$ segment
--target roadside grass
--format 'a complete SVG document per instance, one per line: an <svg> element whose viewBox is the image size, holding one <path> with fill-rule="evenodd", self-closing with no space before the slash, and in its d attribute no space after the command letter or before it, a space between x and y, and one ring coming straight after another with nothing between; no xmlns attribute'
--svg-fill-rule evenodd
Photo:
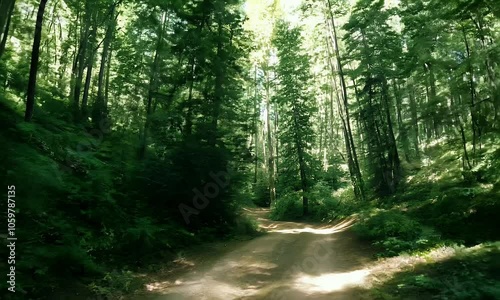
<svg viewBox="0 0 500 300"><path fill-rule="evenodd" d="M374 285L371 291L373 299L389 300L396 299L479 299L500 299L500 242L480 244L474 247L454 246L445 246L407 256L396 257L388 259L379 266L378 278L373 279ZM395 264L395 260L404 261L404 264Z"/></svg>
<svg viewBox="0 0 500 300"><path fill-rule="evenodd" d="M500 299L500 231L500 176L500 147L492 140L486 140L483 150L479 154L480 159L471 171L465 172L461 170L460 153L442 145L436 145L427 149L422 165L406 165L406 180L392 197L375 199L358 213L359 219L353 230L361 237L371 242L378 251L381 266L391 269L390 261L406 261L392 271L387 278L376 280L371 292L374 299ZM442 253L449 253L444 259ZM437 157L433 161L428 157Z"/></svg>

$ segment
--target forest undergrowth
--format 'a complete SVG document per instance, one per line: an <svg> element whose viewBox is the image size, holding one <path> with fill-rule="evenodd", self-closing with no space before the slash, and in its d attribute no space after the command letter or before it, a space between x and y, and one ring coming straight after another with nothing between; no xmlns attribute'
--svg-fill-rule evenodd
<svg viewBox="0 0 500 300"><path fill-rule="evenodd" d="M500 206L498 202L500 195L500 147L487 137L480 155L482 161L469 172L462 172L460 155L449 145L450 141L444 140L425 149L422 165L406 165L406 180L400 191L390 197L374 199L368 208L359 213L359 220L354 229L360 236L372 242L378 251L381 258L391 257L392 260L409 261L395 274L384 279L382 284L374 289L374 299L498 299L500 295L500 234L498 230L500 226Z"/></svg>

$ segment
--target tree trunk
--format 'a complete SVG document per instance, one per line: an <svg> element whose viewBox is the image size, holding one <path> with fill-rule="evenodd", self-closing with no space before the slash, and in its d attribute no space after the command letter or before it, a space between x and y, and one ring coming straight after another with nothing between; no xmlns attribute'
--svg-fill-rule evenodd
<svg viewBox="0 0 500 300"><path fill-rule="evenodd" d="M364 158L365 152L366 154L365 149L363 141L365 140L365 134L360 130L361 126L366 126L366 120L360 120L361 116L359 112L356 114L357 128L358 128L357 132L358 136L358 140L360 141L360 152L361 158ZM359 92L357 83L355 79L353 77L352 82L354 87L355 93L356 104L361 108L360 92Z"/></svg>
<svg viewBox="0 0 500 300"><path fill-rule="evenodd" d="M319 143L318 160L322 162L323 165L324 159L323 148L324 144L323 142L324 137L326 140L326 135L324 131L325 123L326 121L324 117L320 115L319 118ZM323 111L324 107L320 107L319 110L319 111Z"/></svg>
<svg viewBox="0 0 500 300"><path fill-rule="evenodd" d="M192 121L193 115L193 103L192 103L194 84L195 61L194 54L193 56L190 60L190 70L188 76L189 87L188 90L188 98L186 102L187 104L187 110L185 124L185 136L190 136L192 133L193 119Z"/></svg>
<svg viewBox="0 0 500 300"><path fill-rule="evenodd" d="M300 134L301 131L300 128L298 117L297 105L293 105L292 109L293 111L294 129L296 133L295 136L295 144L297 151L297 155L299 163L299 169L301 185L302 192L303 206L303 215L307 216L309 212L309 201L307 195L309 191L308 186L308 180L307 176L305 159L305 155L304 151L302 147L303 138Z"/></svg>
<svg viewBox="0 0 500 300"><path fill-rule="evenodd" d="M433 130L432 132L433 124L433 112L428 113L430 112L427 111L425 118L425 126L424 126L427 142L430 142L432 136ZM432 99L430 90L429 83L428 81L425 82L426 96L427 100L426 107L430 109L432 107L433 107L431 103L432 102L431 98Z"/></svg>
<svg viewBox="0 0 500 300"><path fill-rule="evenodd" d="M438 107L439 109L440 104L438 100L437 94L436 81L434 73L434 67L432 63L427 61L426 65L429 75L430 98L431 106L432 108ZM439 130L440 124L439 117L438 113L436 109L433 109L431 113L432 115L432 128L435 138L439 138L441 134L440 133L440 128Z"/></svg>
<svg viewBox="0 0 500 300"><path fill-rule="evenodd" d="M471 60L471 53L469 44L466 32L465 27L462 26L462 31L467 55L469 76L469 88L471 100L470 105L471 122L472 128L473 138L472 142L473 150L473 155L472 164L475 165L475 161L477 140L481 138L481 133L479 124L478 119L478 109L476 105L476 93L474 79L474 71Z"/></svg>
<svg viewBox="0 0 500 300"><path fill-rule="evenodd" d="M279 114L278 109L278 105L279 104L275 103L274 108L274 117L275 115L274 122L274 140L275 142L274 163L275 181L277 182L279 181L279 177L277 175L279 171L279 145L280 145L278 136Z"/></svg>
<svg viewBox="0 0 500 300"><path fill-rule="evenodd" d="M0 3L0 58L1 58L5 50L9 30L11 21L12 14L15 6L15 0L1 0Z"/></svg>
<svg viewBox="0 0 500 300"><path fill-rule="evenodd" d="M94 51L95 53L94 47L96 39L96 35L97 31L96 24L94 24L90 36L91 39L89 55L88 56L86 66L87 64L87 70L84 87L81 106L81 114L82 120L86 121L87 117L87 107L91 81L94 62L94 56L95 58Z"/></svg>
<svg viewBox="0 0 500 300"><path fill-rule="evenodd" d="M402 111L402 102L401 95L396 78L392 80L393 86L393 90L396 102L396 107L397 119L398 129L400 140L402 145L405 158L406 162L410 162L409 151L408 147L409 149L408 143L409 145L407 130L403 122Z"/></svg>
<svg viewBox="0 0 500 300"><path fill-rule="evenodd" d="M469 157L467 149L467 143L465 135L465 131L461 121L460 118L457 121L458 124L460 129L461 138L464 155L464 162L466 162L467 164L467 170L471 170L472 168ZM466 169L465 167L465 163L463 165L464 169Z"/></svg>
<svg viewBox="0 0 500 300"><path fill-rule="evenodd" d="M413 84L408 83L408 88L407 86L410 105L411 121L411 122L413 126L414 137L413 141L416 154L417 159L418 158L420 157L419 140L420 139L419 134L419 128L418 119L417 104L415 100L414 89Z"/></svg>
<svg viewBox="0 0 500 300"><path fill-rule="evenodd" d="M477 20L476 21L471 13L470 18L476 27L482 45L483 51L486 51L484 62L486 70L491 91L490 90L491 98L494 110L494 121L497 121L492 124L492 128L498 127L498 121L497 120L500 116L500 100L499 87L495 70L495 60L492 51L488 51L488 46L493 46L493 42L488 43L485 31L484 30L484 21L482 16L480 15L477 16Z"/></svg>
<svg viewBox="0 0 500 300"><path fill-rule="evenodd" d="M332 31L332 40L334 45L334 49L337 63L337 68L340 79L342 94L341 92L343 103L343 108L345 116L345 120L347 131L348 144L351 152L352 150L353 170L355 175L356 181L355 185L359 191L359 195L362 201L364 198L364 184L360 169L359 163L355 146L351 127L350 114L348 104L347 86L346 86L341 57L337 38L337 34L334 16L333 15L331 0L327 0L328 8L330 19Z"/></svg>
<svg viewBox="0 0 500 300"><path fill-rule="evenodd" d="M68 55L71 45L68 41L64 41L61 45L58 54L56 51L56 55L59 54L59 58L58 59L60 63L58 70L57 88L59 89L62 94L66 92L66 72L69 61L72 59L73 55L69 56ZM59 36L60 40L63 40L62 30L62 26L63 25L59 24ZM73 30L74 26L69 25L68 37L72 35ZM73 85L73 73L70 80ZM71 96L70 94L70 99L72 99Z"/></svg>
<svg viewBox="0 0 500 300"><path fill-rule="evenodd" d="M253 121L254 139L254 149L255 153L254 160L254 174L253 181L254 185L257 183L258 167L258 121L257 123L258 117L258 112L261 112L260 111L257 105L258 105L258 92L257 71L257 65L255 65L254 84L254 93L253 112L253 116L252 123Z"/></svg>
<svg viewBox="0 0 500 300"><path fill-rule="evenodd" d="M85 21L83 33L81 34L80 39L79 45L75 59L73 68L75 73L75 77L73 91L73 99L74 111L76 119L79 119L80 101L80 96L85 66L85 60L87 52L89 35L91 23L90 10L89 4L86 3Z"/></svg>
<svg viewBox="0 0 500 300"><path fill-rule="evenodd" d="M472 168L467 148L467 142L465 134L465 130L460 115L460 111L453 112L455 110L452 110L452 127L453 126L459 125L458 126L460 130L460 135L462 144L463 154L462 164L463 170L471 170ZM455 96L454 93L454 89L450 83L449 85L451 107L455 106L454 100Z"/></svg>
<svg viewBox="0 0 500 300"><path fill-rule="evenodd" d="M389 141L388 158L389 165L391 173L391 181L389 186L391 193L394 193L396 188L402 177L402 173L400 160L399 156L393 128L390 110L389 102L388 88L386 79L384 77L382 85L383 84L382 89L383 93L382 97L384 101L385 111L387 120L388 128Z"/></svg>
<svg viewBox="0 0 500 300"><path fill-rule="evenodd" d="M69 88L69 99L73 101L73 107L74 105L74 99L75 85L77 76L77 72L79 55L79 51L81 51L80 46L80 39L78 35L78 28L77 23L78 25L80 17L80 13L81 12L77 11L76 16L76 20L69 25L69 30L68 37L72 35L75 42L75 50L72 56L72 63L70 79ZM63 71L60 71L60 82L62 83L65 75ZM61 59L64 65L64 59L67 59L66 53L61 53ZM71 45L68 45L67 52Z"/></svg>
<svg viewBox="0 0 500 300"><path fill-rule="evenodd" d="M105 36L98 77L97 92L97 96L93 106L92 115L92 119L95 127L97 128L103 119L105 119L107 109L105 104L104 95L104 80L106 69L107 64L109 64L109 52L111 43L114 35L114 31L116 22L118 15L115 16L115 4L113 3L111 7L111 20L108 26Z"/></svg>
<svg viewBox="0 0 500 300"><path fill-rule="evenodd" d="M11 15L13 8L15 4L15 0L0 0L0 37L2 40L5 33L6 35L5 29L8 22L8 20Z"/></svg>
<svg viewBox="0 0 500 300"><path fill-rule="evenodd" d="M271 96L270 85L269 70L264 70L266 79L266 111L265 115L266 119L266 127L268 154L268 174L270 197L270 203L271 207L274 207L276 200L275 172L274 159L274 152L272 136L271 130L272 130L270 119L270 110L271 104L270 106Z"/></svg>
<svg viewBox="0 0 500 300"><path fill-rule="evenodd" d="M146 119L144 125L143 131L141 136L141 140L139 150L139 159L143 159L145 155L146 150L147 136L149 128L151 109L153 98L153 94L157 89L157 74L159 70L160 52L162 45L163 36L165 28L167 21L167 12L163 12L162 19L161 23L158 29L158 37L152 66L151 67L151 72L149 81L148 96L146 107Z"/></svg>
<svg viewBox="0 0 500 300"><path fill-rule="evenodd" d="M223 66L224 62L223 55L224 57L223 32L223 21L222 12L217 12L217 19L218 24L217 29L218 38L217 36L216 59L214 65L215 72L214 89L214 98L212 108L212 114L211 129L209 135L209 144L211 147L215 147L217 143L218 137L218 125L220 112L222 104L222 100L224 95L224 89L223 85L224 79L224 70Z"/></svg>
<svg viewBox="0 0 500 300"><path fill-rule="evenodd" d="M106 77L105 81L104 100L104 107L105 107L107 111L109 96L110 76L112 57L113 48L111 44L107 60Z"/></svg>
<svg viewBox="0 0 500 300"><path fill-rule="evenodd" d="M53 52L57 54L57 30L54 25L56 22L56 12L59 2L56 0L53 4L52 8L49 14L45 14L46 18L51 16L49 23L45 25L45 29L47 33L47 37L41 45L41 52L46 54L47 57L52 57L51 48L54 44ZM55 78L55 72L51 72L50 66L49 62L43 65L43 69L40 69L38 72L45 75L44 77L49 85L51 80ZM54 55L54 64L57 64L57 57L58 56Z"/></svg>
<svg viewBox="0 0 500 300"><path fill-rule="evenodd" d="M342 107L338 91L337 81L335 77L336 72L335 67L331 59L330 54L330 48L328 42L327 44L329 55L329 61L332 73L331 77L332 81L331 92L331 98L334 99L333 95L334 93L337 102L338 112L342 125L342 131L344 138L345 145L347 158L347 163L349 171L351 181L356 198L362 199L362 194L360 190L355 169L355 166L353 158L352 151L351 139L349 138L348 129L344 115L345 110Z"/></svg>
<svg viewBox="0 0 500 300"><path fill-rule="evenodd" d="M39 60L39 54L41 38L43 21L43 17L47 0L41 0L39 5L38 10L36 21L34 40L32 50L31 63L29 77L27 93L27 99L25 115L25 121L30 122L33 116L33 112L34 108L35 100L36 80Z"/></svg>
<svg viewBox="0 0 500 300"><path fill-rule="evenodd" d="M337 148L338 144L335 142L334 121L334 114L335 116L334 109L334 105L333 88L330 84L330 86L326 85L328 86L329 108L329 124L330 146L333 148ZM329 63L331 67L332 65L331 58L329 58ZM328 41L327 39L326 44L329 45ZM334 76L333 74L330 76ZM333 68L332 71L333 73Z"/></svg>

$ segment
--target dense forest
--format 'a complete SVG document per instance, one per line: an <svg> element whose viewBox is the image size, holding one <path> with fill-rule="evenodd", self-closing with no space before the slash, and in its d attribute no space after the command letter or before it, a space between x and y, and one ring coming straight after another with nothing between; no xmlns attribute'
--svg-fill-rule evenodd
<svg viewBox="0 0 500 300"><path fill-rule="evenodd" d="M350 297L341 299L500 299L500 3L495 0L186 0L0 0L0 149L3 234L7 246L2 249L2 299L143 299L135 293L145 288L144 274L163 266L188 250L211 243L258 239L269 234L246 209L268 208L271 221L329 225L348 219L356 220L350 232L374 251L374 260L382 266L398 259L412 266L379 278L366 290L367 298ZM296 299L269 295L250 299ZM223 294L215 299L237 299Z"/></svg>

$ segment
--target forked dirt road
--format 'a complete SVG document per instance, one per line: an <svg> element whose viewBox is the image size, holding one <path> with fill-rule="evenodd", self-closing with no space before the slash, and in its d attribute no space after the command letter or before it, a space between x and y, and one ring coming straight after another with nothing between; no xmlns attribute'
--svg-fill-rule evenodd
<svg viewBox="0 0 500 300"><path fill-rule="evenodd" d="M291 222L274 222L267 218L268 210L260 209L251 209L246 212L257 219L261 227L266 229L269 233L248 241L237 241L199 249L193 254L189 254L178 262L187 266L184 272L159 275L152 279L143 292L135 295L130 299L177 300L185 299L200 300L262 299L277 300L329 299L369 299L365 289L370 271L366 266L372 261L373 253L367 245L357 241L354 234L348 230L353 220L346 220L334 225L319 225Z"/></svg>

